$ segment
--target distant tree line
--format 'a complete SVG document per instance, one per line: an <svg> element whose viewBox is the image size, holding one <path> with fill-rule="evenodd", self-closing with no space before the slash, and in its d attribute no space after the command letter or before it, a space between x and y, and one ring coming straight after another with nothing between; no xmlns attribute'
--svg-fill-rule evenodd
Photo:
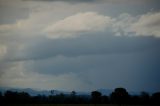
<svg viewBox="0 0 160 106"><path fill-rule="evenodd" d="M127 104L141 104L160 105L160 92L152 93L154 94L150 95L146 92L143 92L139 95L130 95L125 88L117 88L109 95L103 95L98 91L93 91L92 90L91 95L77 95L75 91L72 91L71 94L62 94L64 93L58 94L54 94L54 90L51 91L51 95L47 96L43 95L31 96L27 93L25 92L20 92L6 91L4 94L0 93L0 103L3 104L120 104L118 105Z"/></svg>

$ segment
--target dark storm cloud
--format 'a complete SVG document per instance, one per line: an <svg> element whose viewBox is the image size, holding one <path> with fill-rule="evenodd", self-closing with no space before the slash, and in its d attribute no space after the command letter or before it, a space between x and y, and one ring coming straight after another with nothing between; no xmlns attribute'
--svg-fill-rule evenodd
<svg viewBox="0 0 160 106"><path fill-rule="evenodd" d="M140 89L144 89L150 91L159 89L158 83L159 79L160 71L159 73L160 67L160 39L149 37L126 37L104 36L100 36L96 35L91 37L82 37L71 39L51 40L41 41L35 45L30 46L27 51L29 51L30 57L28 54L29 58L38 59L25 66L26 69L37 72L42 74L51 75L60 75L68 73L74 73L80 76L88 82L94 85L103 87L112 86L123 86L129 89L133 89L138 91ZM136 84L139 87L135 87ZM154 87L148 87L152 85Z"/></svg>
<svg viewBox="0 0 160 106"><path fill-rule="evenodd" d="M14 37L5 38L1 37L2 39L1 43L2 42L5 44L6 41L9 46L8 51L5 57L6 60L18 61L22 60L39 60L58 56L60 55L68 57L73 57L89 55L94 55L115 54L120 54L127 53L144 51L152 48L159 49L160 42L158 38L146 37L130 37L120 36L122 37L112 36L115 34L107 32L103 33L97 32L99 33L93 33L87 34L73 38L63 39L49 39L43 36L39 36L37 40L37 36L32 36L32 39L23 38L21 35ZM20 50L16 47L20 45L18 44L24 45L25 48ZM16 46L12 46L13 41L15 41L14 44L18 45ZM16 38L19 38L18 43L16 39Z"/></svg>
<svg viewBox="0 0 160 106"><path fill-rule="evenodd" d="M22 52L27 54L22 54L22 57L16 57L20 59L25 59L43 59L61 55L64 56L70 57L74 57L88 55L92 55L115 54L120 54L133 52L137 52L146 51L153 48L154 49L159 50L160 44L160 39L158 39L150 37L120 37L112 36L108 35L108 36L104 34L100 35L93 34L92 37L90 37L91 35L68 39L58 39L54 40L50 39L42 40L38 40L33 43L29 44L28 47Z"/></svg>

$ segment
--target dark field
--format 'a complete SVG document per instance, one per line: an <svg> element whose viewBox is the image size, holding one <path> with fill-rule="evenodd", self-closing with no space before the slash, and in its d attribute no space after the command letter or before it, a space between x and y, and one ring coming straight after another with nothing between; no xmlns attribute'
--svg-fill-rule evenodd
<svg viewBox="0 0 160 106"><path fill-rule="evenodd" d="M123 105L109 104L25 104L21 105L23 104L17 104L19 105L15 104L9 105L9 104L6 106L159 106L157 105Z"/></svg>

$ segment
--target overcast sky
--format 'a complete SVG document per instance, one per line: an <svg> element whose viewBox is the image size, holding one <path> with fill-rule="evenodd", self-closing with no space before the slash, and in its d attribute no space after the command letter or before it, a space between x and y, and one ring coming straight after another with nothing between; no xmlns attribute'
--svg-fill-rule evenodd
<svg viewBox="0 0 160 106"><path fill-rule="evenodd" d="M160 90L160 12L160 0L0 0L0 87L29 88L48 89L53 89L69 91L73 90L80 91L89 91L103 88L104 89L113 89L117 87L123 87L131 91L143 91L154 92Z"/></svg>

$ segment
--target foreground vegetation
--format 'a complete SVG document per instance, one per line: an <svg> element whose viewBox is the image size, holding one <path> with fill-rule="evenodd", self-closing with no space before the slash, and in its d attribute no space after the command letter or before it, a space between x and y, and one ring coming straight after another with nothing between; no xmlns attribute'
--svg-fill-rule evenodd
<svg viewBox="0 0 160 106"><path fill-rule="evenodd" d="M22 104L24 105L20 104L12 104L11 106L121 106L118 104ZM151 106L149 105L120 105L123 106ZM9 103L8 106L10 106L10 105ZM7 106L8 105L6 105L6 106Z"/></svg>
<svg viewBox="0 0 160 106"><path fill-rule="evenodd" d="M4 94L0 93L0 103L3 104L14 104L17 106L18 103L19 105L23 104L23 106L58 106L75 106L70 104L76 104L76 106L114 106L121 105L125 106L132 105L160 105L160 92L157 92L151 95L145 92L143 92L139 95L130 95L125 88L117 88L109 95L103 95L99 92L97 91L93 91L92 90L91 95L77 95L75 91L72 91L71 94L66 95L62 93L57 95L58 94L54 94L54 91L51 91L51 95L47 96L43 95L31 96L27 93L25 92L18 92L6 91ZM111 105L114 104L116 105ZM31 105L28 105L29 104ZM106 105L107 104L109 105ZM124 105L125 104L127 105Z"/></svg>

